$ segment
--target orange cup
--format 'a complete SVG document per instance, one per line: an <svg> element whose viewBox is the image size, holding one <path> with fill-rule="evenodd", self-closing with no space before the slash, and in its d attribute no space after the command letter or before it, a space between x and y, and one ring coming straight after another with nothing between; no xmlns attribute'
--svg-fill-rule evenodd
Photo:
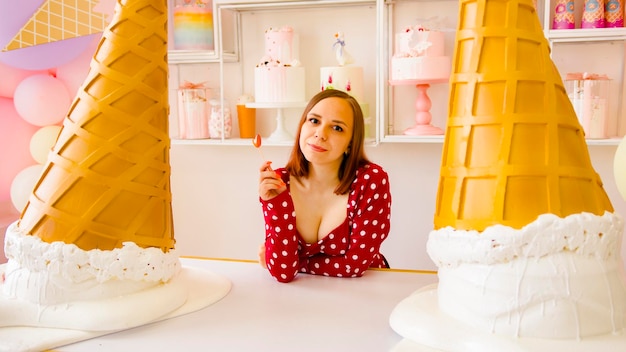
<svg viewBox="0 0 626 352"><path fill-rule="evenodd" d="M237 113L238 117L239 129L240 138L254 138L256 131L256 124L255 126L256 118L256 108L248 108L244 105L237 105Z"/></svg>

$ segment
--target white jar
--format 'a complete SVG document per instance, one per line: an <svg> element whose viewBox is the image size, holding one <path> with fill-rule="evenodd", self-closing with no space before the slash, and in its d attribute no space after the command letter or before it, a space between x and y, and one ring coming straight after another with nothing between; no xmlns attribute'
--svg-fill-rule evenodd
<svg viewBox="0 0 626 352"><path fill-rule="evenodd" d="M231 112L229 107L227 101L223 101L224 105L223 110L221 105L222 101L218 99L210 99L211 112L209 122L209 134L210 138L230 138L232 130L232 123Z"/></svg>

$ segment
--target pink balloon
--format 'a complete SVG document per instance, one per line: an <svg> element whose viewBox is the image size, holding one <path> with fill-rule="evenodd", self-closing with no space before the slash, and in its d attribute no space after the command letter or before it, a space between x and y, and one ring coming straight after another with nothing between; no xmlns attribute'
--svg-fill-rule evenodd
<svg viewBox="0 0 626 352"><path fill-rule="evenodd" d="M36 74L42 74L47 73L47 71L41 70L35 71L16 68L0 63L0 77L2 77L0 80L0 97L4 97L13 98L14 92L18 84L24 79L29 76Z"/></svg>
<svg viewBox="0 0 626 352"><path fill-rule="evenodd" d="M64 82L71 95L74 96L86 78L90 68L90 64L98 44L100 40L101 36L92 36L92 41L86 49L75 59L56 68L56 77Z"/></svg>
<svg viewBox="0 0 626 352"><path fill-rule="evenodd" d="M13 67L30 70L41 70L55 67L70 61L79 55L88 45L90 41L89 36L85 36L19 49L4 52L0 52L0 62ZM45 0L0 0L0 50L10 43L14 37L28 21Z"/></svg>
<svg viewBox="0 0 626 352"><path fill-rule="evenodd" d="M28 166L36 163L32 157L30 151L30 142L38 127L29 124L18 115L13 103L12 99L0 97L0 202L6 201L10 201L10 190L11 184L16 175L23 169Z"/></svg>
<svg viewBox="0 0 626 352"><path fill-rule="evenodd" d="M15 107L19 115L26 121L33 125L40 126L52 125L57 124L63 120L68 111L71 104L71 98L67 89L62 81L50 75L44 74L29 76L21 82L17 87L14 94L14 101Z"/></svg>

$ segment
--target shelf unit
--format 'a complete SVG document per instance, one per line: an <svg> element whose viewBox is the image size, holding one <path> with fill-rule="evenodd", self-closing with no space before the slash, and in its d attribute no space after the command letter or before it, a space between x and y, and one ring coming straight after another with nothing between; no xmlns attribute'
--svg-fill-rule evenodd
<svg viewBox="0 0 626 352"><path fill-rule="evenodd" d="M216 64L219 75L217 93L222 100L233 102L241 92L252 93L253 83L253 68L262 57L263 53L258 46L263 44L261 35L271 17L275 17L270 26L291 25L300 38L299 57L307 71L306 76L307 83L306 90L307 96L311 96L319 90L319 67L336 64L331 50L334 31L341 30L345 32L352 29L348 35L347 41L351 49L365 51L370 48L350 46L358 38L362 41L367 41L378 33L378 24L376 20L376 0L361 0L261 1L213 0L213 6L216 48L232 48L231 52L207 54L207 58L204 62ZM379 106L377 93L378 81L376 57L365 55L352 55L356 57L367 57L365 70L366 82L372 86L369 99L375 130ZM241 145L250 146L250 139L241 139L231 136L231 138L196 140L174 140L174 144ZM275 112L271 109L257 109L257 124L262 123L268 124L277 120ZM309 48L313 36L323 36L326 31L328 36L322 38L316 47ZM196 63L192 58L188 58L182 52L183 59L177 59L176 63L187 64ZM292 145L292 142L267 140L267 145ZM367 33L362 37L353 28L367 27L372 36ZM234 71L238 76L234 79L224 71L237 65ZM356 22L359 26L347 27L343 23L347 17L350 23ZM317 23L316 28L304 27L306 22ZM350 13L355 13L365 18L349 18ZM306 20L296 20L294 16L301 16L306 13ZM248 22L253 22L256 27L252 30L246 26ZM374 131L375 135L367 141L375 144L377 136ZM337 18L337 13L344 13L344 18ZM293 116L294 109L285 109ZM264 114L274 114L269 120ZM324 59L328 60L323 64L319 63ZM318 62L309 64L313 59ZM306 36L306 45L302 42ZM362 66L358 60L355 64ZM324 16L319 15L326 10Z"/></svg>
<svg viewBox="0 0 626 352"><path fill-rule="evenodd" d="M556 0L539 0L537 5L545 36L549 43L554 61L563 77L567 72L586 72L608 74L612 81L611 94L609 101L610 107L608 120L609 126L609 132L613 132L614 136L606 139L587 139L588 145L618 145L622 138L626 133L626 104L623 103L626 98L626 28L580 28L581 17L584 6L584 0L575 0L575 12L576 29L552 29ZM571 60L571 56L576 56L577 60ZM622 64L615 65L615 60ZM584 52L587 55L576 55ZM583 61L582 56L588 59Z"/></svg>
<svg viewBox="0 0 626 352"><path fill-rule="evenodd" d="M447 56L452 56L456 26L458 19L458 0L385 0L380 2L380 9L382 20L382 36L383 42L381 76L384 88L382 94L384 100L383 104L384 108L379 114L379 139L381 143L443 143L443 135L425 136L404 135L403 131L415 125L416 101L418 90L414 85L396 85L389 82L389 72L390 58L394 51L394 36L406 26L420 24L445 32L445 52ZM447 106L449 83L445 82L431 82L427 92L432 104L430 111L432 115L432 125L441 128L445 126L447 115Z"/></svg>
<svg viewBox="0 0 626 352"><path fill-rule="evenodd" d="M446 33L446 54L452 56L458 12L459 0L320 0L300 1L278 0L267 1L251 0L213 0L214 18L215 51L169 51L170 64L178 66L202 63L212 65L219 75L219 96L231 102L236 100L228 90L230 85L236 86L235 90L244 91L250 86L252 80L250 71L262 54L258 53L259 39L246 37L244 21L287 11L292 15L287 23L275 22L275 25L293 24L310 15L311 10L328 10L332 13L341 9L368 6L376 11L372 19L375 29L366 34L361 30L350 33L352 38L365 35L370 39L375 37L375 46L369 41L368 54L364 60L373 60L374 69L369 71L375 85L369 97L374 124L375 136L369 140L369 144L388 143L443 143L443 136L416 136L402 135L401 131L414 121L414 105L416 90L412 87L394 87L388 83L388 71L390 56L393 51L393 37L403 26L417 24L422 20L430 20L438 16L438 23ZM622 65L616 70L615 87L611 101L615 102L612 122L618 136L605 139L587 139L588 146L618 145L626 131L626 122L622 122L626 108L621 102L626 100L625 78L626 28L551 30L555 0L537 0L537 9L539 18L551 47L554 60L562 75L580 60L567 60L568 53L577 50L589 51L586 46L596 44L620 47ZM430 86L429 94L433 103L433 125L444 127L447 116L448 83L441 83ZM250 145L250 139L241 139L233 138L198 140L174 140L173 144L216 145ZM307 74L307 96L314 92L308 85L316 85L317 76ZM310 72L315 72L321 65L305 65ZM578 70L586 69L584 61L579 63ZM275 145L291 145L291 143L268 142ZM580 8L584 0L576 0L576 7ZM332 27L337 24L332 22L323 25ZM233 79L233 71L241 76ZM376 50L375 55L370 55L372 48ZM260 34L261 29L257 28L256 35ZM300 56L304 56L301 45Z"/></svg>

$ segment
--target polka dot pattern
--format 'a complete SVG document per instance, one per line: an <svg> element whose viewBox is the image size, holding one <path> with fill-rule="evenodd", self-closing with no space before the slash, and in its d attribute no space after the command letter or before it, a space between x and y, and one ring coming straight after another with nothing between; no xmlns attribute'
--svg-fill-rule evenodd
<svg viewBox="0 0 626 352"><path fill-rule="evenodd" d="M283 168L276 170L287 184L288 190L267 201L261 200L265 222L266 238L265 242L267 267L272 276L280 282L288 282L294 279L298 272L335 277L361 277L369 267L386 268L386 260L379 250L382 243L387 237L390 229L391 197L387 173L378 165L371 163L359 168L350 190L347 206L347 216L344 222L316 243L306 243L296 229L296 216L292 199L289 190L289 173Z"/></svg>

